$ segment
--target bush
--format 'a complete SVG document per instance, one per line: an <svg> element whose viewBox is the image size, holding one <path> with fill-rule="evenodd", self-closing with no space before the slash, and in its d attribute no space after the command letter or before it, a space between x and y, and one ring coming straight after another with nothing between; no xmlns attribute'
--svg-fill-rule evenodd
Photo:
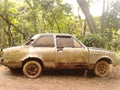
<svg viewBox="0 0 120 90"><path fill-rule="evenodd" d="M96 47L103 48L105 46L105 42L103 38L99 35L97 34L93 34L95 35L87 35L83 40L83 42L86 46L91 47Z"/></svg>
<svg viewBox="0 0 120 90"><path fill-rule="evenodd" d="M112 44L113 50L118 51L120 52L120 40L118 39L114 40L113 40Z"/></svg>

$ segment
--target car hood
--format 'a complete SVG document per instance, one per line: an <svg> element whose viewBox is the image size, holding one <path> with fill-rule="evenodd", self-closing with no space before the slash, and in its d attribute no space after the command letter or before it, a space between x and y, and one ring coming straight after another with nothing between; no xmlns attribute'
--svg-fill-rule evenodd
<svg viewBox="0 0 120 90"><path fill-rule="evenodd" d="M104 50L106 49L100 48L92 47L88 47L89 49L100 50Z"/></svg>
<svg viewBox="0 0 120 90"><path fill-rule="evenodd" d="M89 47L89 49L90 53L98 55L107 56L112 57L110 58L116 57L116 53L113 51L108 50L100 48Z"/></svg>
<svg viewBox="0 0 120 90"><path fill-rule="evenodd" d="M91 47L87 48L91 51L101 52L108 53L114 53L114 52L101 48Z"/></svg>

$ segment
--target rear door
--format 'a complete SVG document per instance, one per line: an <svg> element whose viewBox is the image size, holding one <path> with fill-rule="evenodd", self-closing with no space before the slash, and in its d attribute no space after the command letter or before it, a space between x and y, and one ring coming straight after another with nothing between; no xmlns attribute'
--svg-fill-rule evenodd
<svg viewBox="0 0 120 90"><path fill-rule="evenodd" d="M54 68L55 66L55 60L56 50L54 40L54 36L52 35L41 35L37 41L32 45L34 47L33 51L34 50L32 54L35 58L36 57L40 58L43 62L45 66L46 67L51 68L49 67Z"/></svg>

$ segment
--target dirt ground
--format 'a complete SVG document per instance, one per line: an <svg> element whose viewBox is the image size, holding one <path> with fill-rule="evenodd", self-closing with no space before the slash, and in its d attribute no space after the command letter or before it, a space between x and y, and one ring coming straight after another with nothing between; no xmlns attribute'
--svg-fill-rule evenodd
<svg viewBox="0 0 120 90"><path fill-rule="evenodd" d="M90 74L87 74L86 76L78 70L55 70L47 71L43 72L41 76L39 78L35 79L31 79L27 78L20 72L14 73L14 74L10 72L10 71L7 67L3 66L0 65L0 90L120 90L120 66L118 66L115 68L113 68L113 71L109 76L100 78Z"/></svg>

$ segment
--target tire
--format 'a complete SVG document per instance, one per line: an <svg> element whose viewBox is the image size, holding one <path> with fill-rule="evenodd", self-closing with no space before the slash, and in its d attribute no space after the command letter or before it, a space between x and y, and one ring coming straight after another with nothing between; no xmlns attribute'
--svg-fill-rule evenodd
<svg viewBox="0 0 120 90"><path fill-rule="evenodd" d="M23 67L23 72L26 77L31 78L35 78L39 77L42 71L42 67L40 63L36 61L29 61L25 63Z"/></svg>
<svg viewBox="0 0 120 90"><path fill-rule="evenodd" d="M104 61L98 61L95 66L94 68L94 72L96 76L103 77L104 77L110 74L110 64L108 62Z"/></svg>

